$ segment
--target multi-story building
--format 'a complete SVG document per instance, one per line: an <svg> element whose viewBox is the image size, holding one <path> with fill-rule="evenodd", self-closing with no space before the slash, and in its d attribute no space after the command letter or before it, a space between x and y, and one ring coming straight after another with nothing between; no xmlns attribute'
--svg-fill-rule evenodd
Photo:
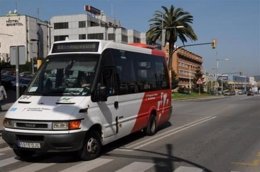
<svg viewBox="0 0 260 172"><path fill-rule="evenodd" d="M145 37L145 33L141 33L135 30L127 29L121 26L120 21L114 19L107 16L101 11L91 6L85 6L86 13L84 14L71 15L61 16L55 16L50 19L50 22L52 26L52 35L51 42L63 40L67 38L71 40L74 39L95 39L110 40L121 43L145 43L146 41Z"/></svg>
<svg viewBox="0 0 260 172"><path fill-rule="evenodd" d="M172 68L176 73L179 80L179 86L183 86L187 88L192 88L193 84L193 80L195 77L196 70L200 69L201 71L202 69L202 64L203 62L202 57L183 48L179 48L181 49L178 49L174 52L172 62ZM167 44L165 48L166 53L168 56L168 52L169 50L167 46L169 45Z"/></svg>
<svg viewBox="0 0 260 172"><path fill-rule="evenodd" d="M10 60L10 46L25 46L25 53L26 61L30 62L32 58L33 59L39 57L45 57L47 54L50 46L49 37L49 26L48 22L42 21L37 18L25 15L20 15L16 11L10 12L4 16L0 16L0 58L2 61L9 62Z"/></svg>

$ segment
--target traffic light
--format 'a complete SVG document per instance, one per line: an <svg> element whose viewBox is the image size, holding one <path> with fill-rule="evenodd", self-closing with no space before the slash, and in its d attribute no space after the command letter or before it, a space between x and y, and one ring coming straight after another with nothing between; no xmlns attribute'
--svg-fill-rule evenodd
<svg viewBox="0 0 260 172"><path fill-rule="evenodd" d="M216 47L216 43L217 45L216 39L213 39L211 43L212 48L215 49Z"/></svg>

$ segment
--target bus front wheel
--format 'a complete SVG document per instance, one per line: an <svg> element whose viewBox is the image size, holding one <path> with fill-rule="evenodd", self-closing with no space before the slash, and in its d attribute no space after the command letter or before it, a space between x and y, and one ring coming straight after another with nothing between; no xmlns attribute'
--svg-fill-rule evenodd
<svg viewBox="0 0 260 172"><path fill-rule="evenodd" d="M80 159L85 160L91 160L97 158L100 154L102 145L101 142L99 133L92 131L90 131L86 136L83 147L79 152L79 155Z"/></svg>

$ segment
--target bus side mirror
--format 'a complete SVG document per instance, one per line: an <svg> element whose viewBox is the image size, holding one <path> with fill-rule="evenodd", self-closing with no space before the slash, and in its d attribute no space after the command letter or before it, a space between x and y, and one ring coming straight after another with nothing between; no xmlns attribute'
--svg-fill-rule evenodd
<svg viewBox="0 0 260 172"><path fill-rule="evenodd" d="M97 86L95 91L93 92L91 96L91 100L94 102L105 101L107 101L108 94L107 89L105 86L101 86L99 83L98 86Z"/></svg>
<svg viewBox="0 0 260 172"><path fill-rule="evenodd" d="M105 86L101 86L99 89L99 93L100 101L107 101L108 95L107 88Z"/></svg>

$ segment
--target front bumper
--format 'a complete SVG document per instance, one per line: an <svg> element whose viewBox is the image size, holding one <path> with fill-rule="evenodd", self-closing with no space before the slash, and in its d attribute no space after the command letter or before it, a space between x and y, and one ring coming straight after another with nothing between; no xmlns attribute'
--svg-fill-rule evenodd
<svg viewBox="0 0 260 172"><path fill-rule="evenodd" d="M86 132L67 133L65 134L40 134L24 133L12 132L4 130L3 130L2 134L2 138L6 141L8 145L14 149L27 149L34 150L38 152L63 152L76 151L82 148ZM40 148L33 148L23 147L19 146L20 142L27 143L35 143L39 145L40 143Z"/></svg>

